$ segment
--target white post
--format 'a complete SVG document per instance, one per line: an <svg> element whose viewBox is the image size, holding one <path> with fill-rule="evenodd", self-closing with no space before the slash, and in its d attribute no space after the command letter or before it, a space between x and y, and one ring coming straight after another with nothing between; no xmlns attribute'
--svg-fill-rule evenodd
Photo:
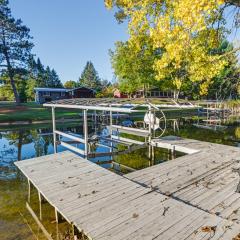
<svg viewBox="0 0 240 240"><path fill-rule="evenodd" d="M151 120L152 110L150 104L148 107L149 121L149 135L148 139L149 149L148 148L149 154L149 159L151 159L151 133L152 133L151 129L152 125Z"/></svg>
<svg viewBox="0 0 240 240"><path fill-rule="evenodd" d="M112 139L112 126L113 122L112 115L112 111L110 111L110 135Z"/></svg>
<svg viewBox="0 0 240 240"><path fill-rule="evenodd" d="M88 152L88 129L87 114L87 110L83 110L84 123L83 128L84 126L84 134L85 150L85 155L87 158Z"/></svg>
<svg viewBox="0 0 240 240"><path fill-rule="evenodd" d="M110 137L112 140L112 126L113 122L112 115L112 111L110 111ZM111 145L110 151L112 154L113 150L113 143L111 140L110 147ZM112 159L113 161L113 156L111 157ZM111 105L110 106L111 108Z"/></svg>
<svg viewBox="0 0 240 240"><path fill-rule="evenodd" d="M57 153L57 146L56 135L55 130L56 132L56 126L55 113L55 109L56 108L52 107L52 118L53 132L53 139L54 149L54 153Z"/></svg>
<svg viewBox="0 0 240 240"><path fill-rule="evenodd" d="M152 111L151 106L148 107L149 119L149 143L151 142L151 138L152 128L151 130L152 126L151 119Z"/></svg>
<svg viewBox="0 0 240 240"><path fill-rule="evenodd" d="M95 130L95 134L97 134L97 112L98 111L94 110L94 124Z"/></svg>

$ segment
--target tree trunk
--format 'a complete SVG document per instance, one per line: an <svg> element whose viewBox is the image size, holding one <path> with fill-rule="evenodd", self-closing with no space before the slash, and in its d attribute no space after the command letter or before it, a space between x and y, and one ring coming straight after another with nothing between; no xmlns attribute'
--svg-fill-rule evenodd
<svg viewBox="0 0 240 240"><path fill-rule="evenodd" d="M20 105L21 102L20 101L19 95L16 88L15 82L13 77L9 75L10 79L10 83L14 94L15 100L17 105Z"/></svg>
<svg viewBox="0 0 240 240"><path fill-rule="evenodd" d="M22 158L22 151L23 137L23 132L21 129L19 132L18 147L18 160L19 162Z"/></svg>
<svg viewBox="0 0 240 240"><path fill-rule="evenodd" d="M14 77L13 68L12 68L8 54L8 53L6 50L4 53L6 59L7 65L8 74L10 79L10 83L14 94L15 100L17 105L20 105L20 99L16 86L14 79Z"/></svg>
<svg viewBox="0 0 240 240"><path fill-rule="evenodd" d="M180 92L180 90L174 90L174 100L177 101L178 101L179 96Z"/></svg>

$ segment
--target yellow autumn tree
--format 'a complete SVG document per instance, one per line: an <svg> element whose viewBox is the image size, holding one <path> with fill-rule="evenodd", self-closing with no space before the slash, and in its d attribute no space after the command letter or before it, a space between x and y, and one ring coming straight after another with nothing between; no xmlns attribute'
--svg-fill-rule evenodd
<svg viewBox="0 0 240 240"><path fill-rule="evenodd" d="M116 17L120 22L126 19L128 20L129 39L128 43L132 50L137 52L142 51L143 39L148 39L151 43L154 49L158 50L160 54L153 64L153 68L156 73L156 80L170 79L176 88L179 92L184 81L189 80L200 84L200 95L206 94L213 78L224 68L226 62L223 56L216 54L214 50L218 47L223 37L223 32L221 26L216 26L216 22L221 22L221 17L220 13L221 7L224 2L223 0L129 0L105 0L105 4L107 8L117 7L119 11L116 12Z"/></svg>

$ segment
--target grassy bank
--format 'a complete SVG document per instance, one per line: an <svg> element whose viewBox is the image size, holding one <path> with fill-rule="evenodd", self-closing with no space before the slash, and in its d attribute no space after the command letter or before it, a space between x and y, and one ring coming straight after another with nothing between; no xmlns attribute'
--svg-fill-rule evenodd
<svg viewBox="0 0 240 240"><path fill-rule="evenodd" d="M30 123L36 121L51 120L51 108L47 108L33 102L29 103L25 103L20 106L16 106L14 102L0 102L0 123L22 121L27 121ZM74 119L79 118L79 114L83 111L75 109L62 109L56 108L56 119ZM192 116L196 115L196 109L171 109L173 110L167 109L169 110L163 110L168 118L173 118L185 116ZM135 119L139 115L141 121L143 117L143 113L133 113Z"/></svg>
<svg viewBox="0 0 240 240"><path fill-rule="evenodd" d="M23 121L27 121L31 122L34 121L47 120L51 120L51 110L52 109L43 107L42 105L31 102L32 103L25 103L20 106L16 106L15 103L11 102L4 102L0 103L0 122L6 122ZM80 111L76 110L62 109L56 109L56 119L65 118L69 119L70 118L78 118L79 116Z"/></svg>

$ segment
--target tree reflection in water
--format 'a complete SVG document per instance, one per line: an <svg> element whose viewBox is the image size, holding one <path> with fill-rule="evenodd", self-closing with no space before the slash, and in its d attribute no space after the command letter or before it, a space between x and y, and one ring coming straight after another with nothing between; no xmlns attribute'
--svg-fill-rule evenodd
<svg viewBox="0 0 240 240"><path fill-rule="evenodd" d="M27 186L23 177L18 172L14 166L13 162L20 160L53 153L53 141L51 128L37 128L25 129L19 126L18 130L6 130L0 131L0 214L0 239L31 239L31 235L29 235L29 229L23 224L23 220L19 214L19 212L25 213L25 208L26 192ZM181 119L179 122L180 129L174 133L169 126L166 135L176 135L184 137L236 146L240 143L240 126L234 126L223 131L218 132L201 129L191 126L190 122ZM149 159L148 154L148 147L134 151L128 154L115 156L113 160L117 162L135 169L140 169L171 159L168 151L157 148L154 149L154 158ZM82 126L73 126L58 128L62 131L69 131L82 135ZM96 132L89 127L89 133L96 134ZM8 229L8 232L4 232L2 236L1 229ZM47 219L48 209L44 213ZM47 224L44 224L51 226L51 222ZM123 150L119 145L119 150ZM65 150L59 148L60 151Z"/></svg>

